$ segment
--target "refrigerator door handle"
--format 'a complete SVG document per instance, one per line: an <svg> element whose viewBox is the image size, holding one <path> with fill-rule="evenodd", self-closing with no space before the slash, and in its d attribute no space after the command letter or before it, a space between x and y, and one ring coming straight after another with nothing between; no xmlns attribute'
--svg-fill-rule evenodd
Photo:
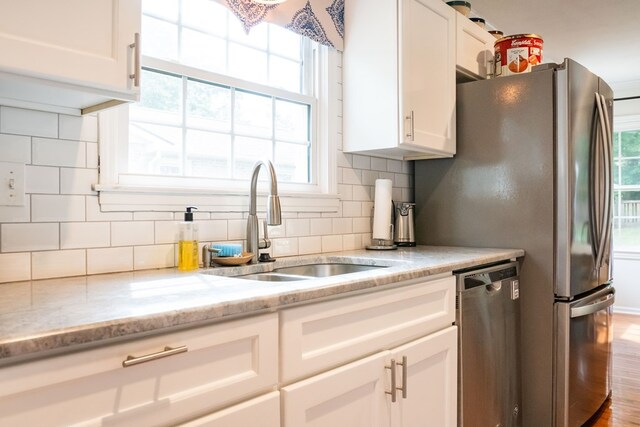
<svg viewBox="0 0 640 427"><path fill-rule="evenodd" d="M589 214L590 218L589 225L589 229L591 240L591 246L594 266L597 270L597 262L599 258L599 241L600 239L599 232L601 228L600 212L600 205L601 203L598 190L599 178L597 171L598 146L597 125L597 120L594 120L592 131L590 144L589 165ZM600 106L599 95L596 91L595 95L596 111L600 119Z"/></svg>
<svg viewBox="0 0 640 427"><path fill-rule="evenodd" d="M605 132L607 138L604 143L606 156L605 161L607 167L605 181L605 188L606 206L604 226L604 235L603 239L605 243L605 249L610 244L612 219L613 201L612 195L613 179L611 168L613 164L612 143L612 135L611 122L606 104L606 99L604 95L600 95L602 108L606 127Z"/></svg>
<svg viewBox="0 0 640 427"><path fill-rule="evenodd" d="M597 222L600 227L597 238L597 247L595 268L599 270L602 266L603 256L605 248L605 243L606 228L609 221L606 217L609 207L610 190L608 181L610 173L610 166L608 163L608 141L607 128L603 108L601 95L596 92L595 95L599 121L600 122L601 142L600 149L602 156L597 158L602 158L604 163L605 187L604 203L600 203L602 211L597 213L602 217L599 217ZM598 177L600 177L600 173L597 173ZM597 164L595 166L601 166Z"/></svg>
<svg viewBox="0 0 640 427"><path fill-rule="evenodd" d="M572 307L570 311L570 317L575 318L593 314L599 311L609 307L613 305L615 301L615 291L613 290L604 297L584 306Z"/></svg>

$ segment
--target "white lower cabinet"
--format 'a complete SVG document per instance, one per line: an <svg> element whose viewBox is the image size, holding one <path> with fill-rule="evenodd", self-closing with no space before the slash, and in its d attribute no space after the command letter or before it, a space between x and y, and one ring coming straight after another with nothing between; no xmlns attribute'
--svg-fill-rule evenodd
<svg viewBox="0 0 640 427"><path fill-rule="evenodd" d="M270 427L280 427L280 393L276 391L267 394L233 406L231 407L180 425L180 427L247 427L251 426Z"/></svg>
<svg viewBox="0 0 640 427"><path fill-rule="evenodd" d="M392 426L415 427L422 426L453 427L457 424L456 411L457 375L457 328L453 326L388 351L383 351L357 361L282 388L283 427L300 427L304 426L323 427L347 426L352 427L381 427ZM395 366L396 389L394 393L391 389L393 382L391 369Z"/></svg>

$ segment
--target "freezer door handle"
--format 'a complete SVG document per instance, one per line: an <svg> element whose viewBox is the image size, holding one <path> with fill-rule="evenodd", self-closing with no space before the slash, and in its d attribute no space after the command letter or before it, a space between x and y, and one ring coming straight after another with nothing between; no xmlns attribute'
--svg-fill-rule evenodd
<svg viewBox="0 0 640 427"><path fill-rule="evenodd" d="M615 292L613 289L612 291L603 297L589 304L584 306L572 307L570 313L570 318L575 318L584 316L592 314L609 307L613 305L615 300L614 296Z"/></svg>

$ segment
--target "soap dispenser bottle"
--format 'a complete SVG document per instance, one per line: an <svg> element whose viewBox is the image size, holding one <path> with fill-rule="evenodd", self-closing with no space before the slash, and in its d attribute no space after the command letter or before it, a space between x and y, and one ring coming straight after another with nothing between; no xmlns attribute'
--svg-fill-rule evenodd
<svg viewBox="0 0 640 427"><path fill-rule="evenodd" d="M193 214L192 210L197 210L197 208L192 206L188 206L184 214L184 221L179 224L180 234L179 238L178 269L181 271L189 271L197 269L199 267L198 256L198 227L193 221Z"/></svg>

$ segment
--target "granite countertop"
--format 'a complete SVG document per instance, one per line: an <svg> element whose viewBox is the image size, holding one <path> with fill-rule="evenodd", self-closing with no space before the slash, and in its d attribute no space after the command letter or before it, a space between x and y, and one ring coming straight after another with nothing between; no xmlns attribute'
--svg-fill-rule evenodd
<svg viewBox="0 0 640 427"><path fill-rule="evenodd" d="M336 297L346 293L380 287L407 280L523 256L525 251L513 249L464 248L419 246L414 248L401 248L395 251L349 251L318 255L282 258L274 263L200 270L196 272L186 273L171 269L122 273L0 284L0 364L12 363L35 357L68 351L82 346L99 344L116 339L131 338L135 335L197 325L204 323L270 311L323 298ZM238 279L229 276L273 270L280 267L329 262L340 262L384 266L388 267L343 275L297 281L271 282Z"/></svg>

